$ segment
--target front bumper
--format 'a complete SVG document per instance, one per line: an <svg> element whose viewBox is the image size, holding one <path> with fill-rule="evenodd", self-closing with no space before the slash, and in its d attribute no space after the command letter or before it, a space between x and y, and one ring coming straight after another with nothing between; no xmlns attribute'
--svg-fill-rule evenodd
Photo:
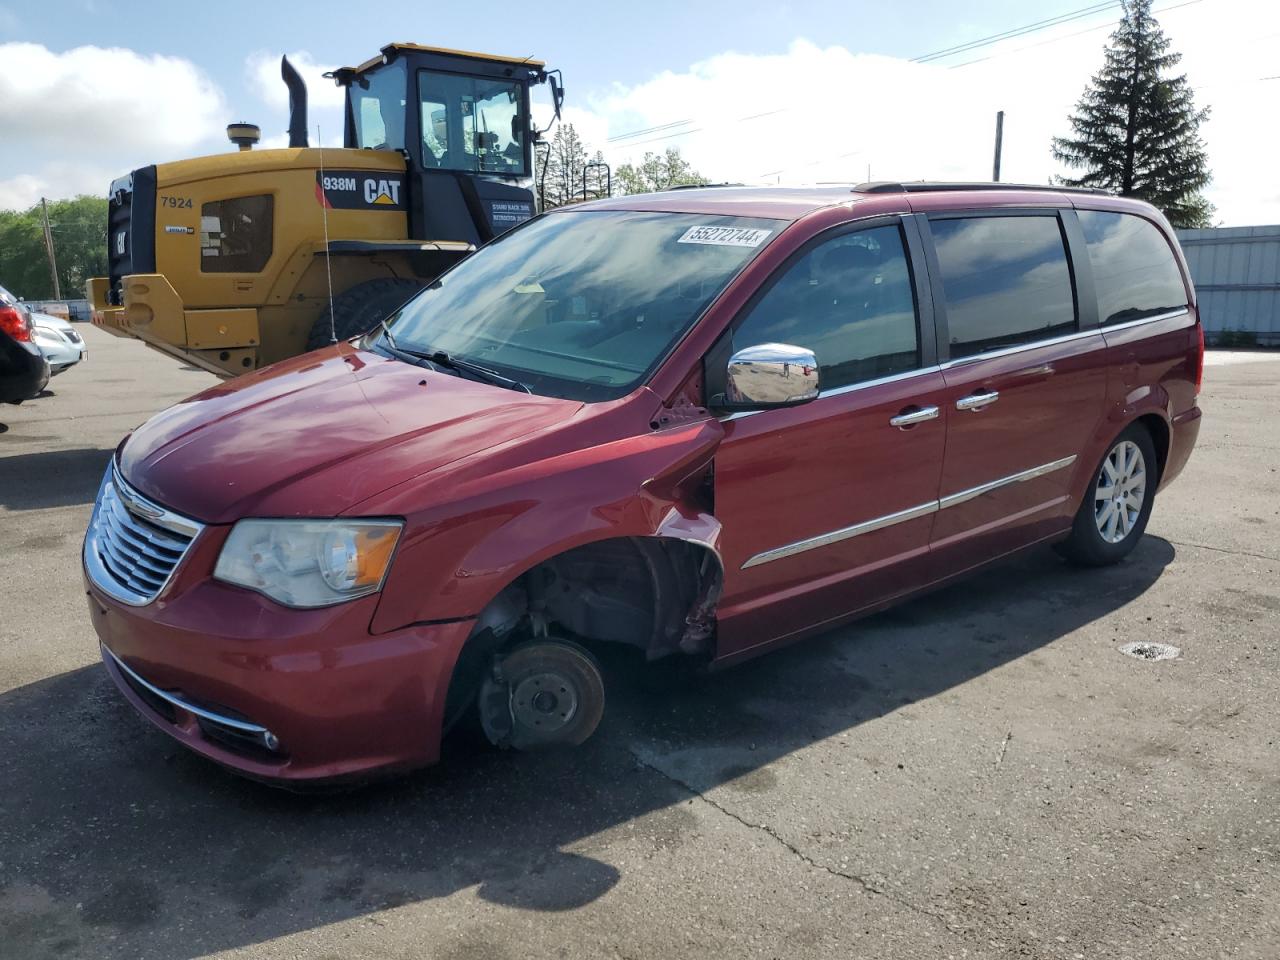
<svg viewBox="0 0 1280 960"><path fill-rule="evenodd" d="M85 575L90 615L101 644L105 668L127 700L151 723L197 753L248 776L275 781L351 779L378 770L422 766L438 760L445 696L456 655L470 631L471 622L413 626L379 635L368 633L377 596L318 610L290 610L253 593L203 578L191 584L179 575L159 599L141 608L123 604L100 591Z"/></svg>

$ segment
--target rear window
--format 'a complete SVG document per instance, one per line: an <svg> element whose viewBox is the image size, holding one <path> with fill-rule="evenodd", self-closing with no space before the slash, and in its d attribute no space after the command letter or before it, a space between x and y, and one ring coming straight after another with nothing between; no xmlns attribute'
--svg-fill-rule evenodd
<svg viewBox="0 0 1280 960"><path fill-rule="evenodd" d="M931 220L930 224L942 276L951 359L959 358L1068 333L1076 330L1076 310L1063 233L1057 215L1045 216L1001 216Z"/></svg>
<svg viewBox="0 0 1280 960"><path fill-rule="evenodd" d="M1184 308L1187 303L1186 289L1171 248L1157 227L1149 221L1135 215L1108 212L1080 210L1078 215L1085 237L1099 305L1099 316L1103 325L1120 323L1155 316Z"/></svg>

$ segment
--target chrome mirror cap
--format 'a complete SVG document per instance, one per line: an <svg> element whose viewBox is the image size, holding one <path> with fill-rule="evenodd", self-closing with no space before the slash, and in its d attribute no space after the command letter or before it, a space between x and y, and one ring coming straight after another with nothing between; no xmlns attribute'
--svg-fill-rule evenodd
<svg viewBox="0 0 1280 960"><path fill-rule="evenodd" d="M819 396L819 372L817 358L812 350L788 344L768 343L744 348L734 353L728 361L725 397L728 406L739 408L783 407L809 402Z"/></svg>

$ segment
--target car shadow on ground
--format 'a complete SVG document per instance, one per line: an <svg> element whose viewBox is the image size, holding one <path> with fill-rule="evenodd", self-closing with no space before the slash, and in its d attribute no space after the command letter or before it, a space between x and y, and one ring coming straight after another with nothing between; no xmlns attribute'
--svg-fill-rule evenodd
<svg viewBox="0 0 1280 960"><path fill-rule="evenodd" d="M611 701L600 733L577 751L537 755L496 754L451 743L441 766L343 794L298 795L243 781L184 751L134 716L97 664L0 694L0 937L22 958L69 955L194 958L472 888L488 902L534 911L572 910L605 895L621 878L618 868L591 853L641 839L656 845L677 843L698 824L685 803L697 789L770 780L770 762L922 699L938 695L1045 645L1121 607L1151 587L1175 555L1170 543L1148 536L1124 565L1106 570L1076 570L1045 549L921 600L722 673L680 680L671 669L609 659ZM703 758L676 776L663 762L678 755Z"/></svg>
<svg viewBox="0 0 1280 960"><path fill-rule="evenodd" d="M93 503L103 474L113 454L112 449L78 448L25 453L9 453L7 448L0 457L0 506L12 510L30 510ZM15 438L10 442L44 440L43 436Z"/></svg>

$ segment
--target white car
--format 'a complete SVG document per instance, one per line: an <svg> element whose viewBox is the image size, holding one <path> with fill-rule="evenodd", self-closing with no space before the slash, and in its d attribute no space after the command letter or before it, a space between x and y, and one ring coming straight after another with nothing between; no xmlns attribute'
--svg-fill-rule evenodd
<svg viewBox="0 0 1280 960"><path fill-rule="evenodd" d="M49 365L52 375L57 375L75 365L85 358L87 352L83 339L70 322L47 314L33 312L31 316L35 341Z"/></svg>

